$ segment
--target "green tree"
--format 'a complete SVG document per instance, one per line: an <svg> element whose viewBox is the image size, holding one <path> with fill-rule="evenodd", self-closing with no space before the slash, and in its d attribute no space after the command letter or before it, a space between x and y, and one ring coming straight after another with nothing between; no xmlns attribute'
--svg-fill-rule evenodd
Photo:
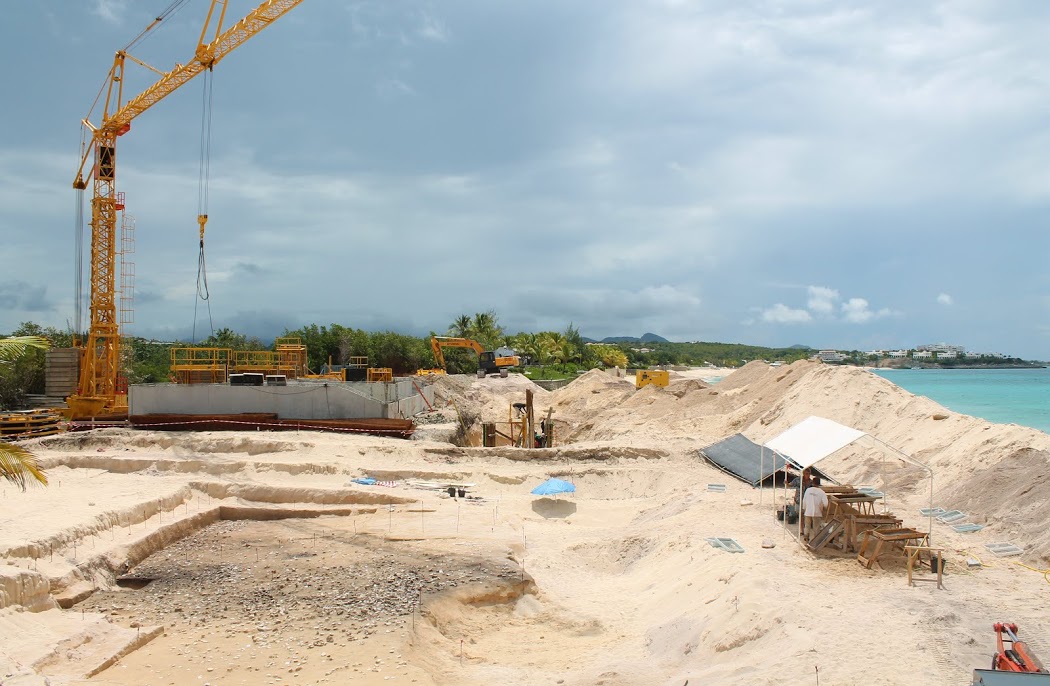
<svg viewBox="0 0 1050 686"><path fill-rule="evenodd" d="M171 350L175 344L144 339L136 337L131 337L124 340L125 347L130 350L130 368L128 376L129 383L160 383L168 381L171 375Z"/></svg>
<svg viewBox="0 0 1050 686"><path fill-rule="evenodd" d="M51 343L44 337L45 329L31 322L23 322L7 340L9 351L0 361L0 409L17 409L24 406L27 394L43 394L45 389L46 352ZM43 346L37 345L33 341L44 341Z"/></svg>
<svg viewBox="0 0 1050 686"><path fill-rule="evenodd" d="M204 347L227 348L235 350L242 350L259 349L250 347L248 337L242 334L237 333L231 329L224 327L216 331L206 339L201 342L200 346Z"/></svg>
<svg viewBox="0 0 1050 686"><path fill-rule="evenodd" d="M564 339L568 347L564 354L570 358L567 361L584 361L587 356L586 345L578 328L570 322L564 333Z"/></svg>
<svg viewBox="0 0 1050 686"><path fill-rule="evenodd" d="M47 485L47 478L34 455L23 447L0 441L0 477L24 491L28 485L35 483ZM15 362L31 351L45 351L51 346L47 340L39 336L16 336L0 339L0 364L5 366Z"/></svg>
<svg viewBox="0 0 1050 686"><path fill-rule="evenodd" d="M572 342L565 338L561 338L553 356L558 362L564 364L578 361L580 358L577 348Z"/></svg>
<svg viewBox="0 0 1050 686"><path fill-rule="evenodd" d="M428 358L427 347L422 339L393 332L387 331L370 334L370 359L374 367L390 367L395 375L411 374L424 366Z"/></svg>
<svg viewBox="0 0 1050 686"><path fill-rule="evenodd" d="M286 330L282 333L281 338L299 338L307 350L307 366L313 371L319 371L322 365L328 362L329 357L333 358L333 363L341 363L339 352L341 343L338 335L324 326L319 326L315 324L310 324L295 330ZM338 325L332 324L333 329Z"/></svg>
<svg viewBox="0 0 1050 686"><path fill-rule="evenodd" d="M472 335L467 337L475 339L478 342L487 350L492 350L505 344L503 328L499 325L497 316L494 311L490 310L485 312L475 314L472 323L471 331Z"/></svg>
<svg viewBox="0 0 1050 686"><path fill-rule="evenodd" d="M523 362L527 364L538 364L540 358L538 336L534 333L528 333L520 332L507 339L507 344L519 354L523 358Z"/></svg>
<svg viewBox="0 0 1050 686"><path fill-rule="evenodd" d="M599 344L599 345L588 346L589 353L598 361L607 367L617 367L626 368L628 364L628 359L626 354L619 348L615 346Z"/></svg>
<svg viewBox="0 0 1050 686"><path fill-rule="evenodd" d="M469 315L463 314L456 318L448 330L448 335L454 337L469 338L473 337L473 320Z"/></svg>
<svg viewBox="0 0 1050 686"><path fill-rule="evenodd" d="M561 334L554 332L540 332L537 336L537 362L540 364L546 364L556 359L563 347Z"/></svg>

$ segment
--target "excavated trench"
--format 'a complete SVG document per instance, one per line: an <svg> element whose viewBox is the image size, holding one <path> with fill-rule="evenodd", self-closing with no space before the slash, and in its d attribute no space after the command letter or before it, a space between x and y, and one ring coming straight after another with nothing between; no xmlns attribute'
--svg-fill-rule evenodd
<svg viewBox="0 0 1050 686"><path fill-rule="evenodd" d="M373 634L381 626L416 613L435 597L454 589L519 585L519 570L505 558L493 561L480 556L444 552L402 541L392 542L374 534L355 534L341 517L320 520L218 521L156 552L128 570L128 577L148 581L139 588L100 590L75 606L82 611L108 613L115 622L146 625L165 625L170 631L194 626L269 625L272 633L309 626L318 627L315 638L326 638L336 631L352 640Z"/></svg>
<svg viewBox="0 0 1050 686"><path fill-rule="evenodd" d="M418 494L399 489L354 487L340 476L362 475L361 462L269 461L255 456L313 447L309 441L188 437L188 444L159 445L139 435L130 437L136 447L160 447L158 457L125 450L129 437L118 429L66 438L43 463L50 468L164 479L144 497L115 502L53 534L9 545L2 553L5 561L24 568L0 579L0 607L19 606L34 611L57 607L99 613L118 626L143 627L137 649L163 631L174 634L204 627L227 636L249 632L264 644L294 635L294 640L335 649L409 621L420 642L416 649L423 660L452 653L457 634L484 628L473 649L475 657L507 653L501 642L523 641L537 629L562 638L601 641L602 628L591 623L565 620L545 606L531 578L495 542L468 543L467 554L427 536L385 534L374 522L432 512ZM680 485L647 469L646 462L667 457L662 451L621 447L596 450L567 446L544 450L425 448L422 453L446 464L428 470L387 468L367 471L376 480L472 481L495 504L497 493L527 491L543 476L522 460L563 463L550 475L575 481L586 500L651 499ZM301 485L281 486L255 481L267 471L307 477ZM463 502L464 513L488 518L490 510ZM350 446L347 451L364 455L366 450Z"/></svg>

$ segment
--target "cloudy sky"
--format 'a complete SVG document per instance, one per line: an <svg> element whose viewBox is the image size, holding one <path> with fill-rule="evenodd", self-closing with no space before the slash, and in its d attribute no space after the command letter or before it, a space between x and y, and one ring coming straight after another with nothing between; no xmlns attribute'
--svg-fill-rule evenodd
<svg viewBox="0 0 1050 686"><path fill-rule="evenodd" d="M814 0L563 0L525 3L307 0L233 53L215 69L206 258L213 325L267 337L309 322L420 334L444 330L457 315L494 309L507 331L563 330L571 321L588 337L656 333L672 339L852 349L897 348L942 341L1036 359L1050 359L1050 40L1050 3L992 0L837 2ZM74 322L75 194L70 185L79 159L80 129L117 50L130 42L165 6L166 0L41 0L6 5L0 30L6 125L0 128L0 332L30 320L63 328ZM198 181L203 79L199 78L139 117L118 144L118 185L137 224L134 335L184 340L210 332L207 304L196 300ZM208 2L191 0L130 53L163 71L191 58ZM157 75L130 63L125 92L142 91ZM240 18L255 6L251 0L230 0L229 17Z"/></svg>

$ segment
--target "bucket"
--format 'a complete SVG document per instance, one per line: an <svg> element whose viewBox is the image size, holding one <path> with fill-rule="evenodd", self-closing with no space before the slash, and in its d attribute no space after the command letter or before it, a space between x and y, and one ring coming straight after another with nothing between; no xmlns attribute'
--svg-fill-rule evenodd
<svg viewBox="0 0 1050 686"><path fill-rule="evenodd" d="M782 508L777 510L776 516L778 521L783 521L784 519L784 511Z"/></svg>
<svg viewBox="0 0 1050 686"><path fill-rule="evenodd" d="M940 566L940 570L943 575L946 563L943 559L939 561L937 557L932 557L930 561L930 567L932 573L938 573L938 563Z"/></svg>

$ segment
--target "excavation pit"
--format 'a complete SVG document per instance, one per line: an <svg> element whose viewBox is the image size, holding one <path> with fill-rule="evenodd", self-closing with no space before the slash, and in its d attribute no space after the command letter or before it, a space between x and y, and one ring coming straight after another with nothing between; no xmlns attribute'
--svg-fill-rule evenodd
<svg viewBox="0 0 1050 686"><path fill-rule="evenodd" d="M156 579L152 577L132 576L121 576L116 578L116 584L121 588L131 589L136 590L144 588Z"/></svg>
<svg viewBox="0 0 1050 686"><path fill-rule="evenodd" d="M125 626L163 626L165 633L145 650L184 650L205 634L214 659L246 669L242 677L252 678L247 662L237 663L247 649L271 650L289 645L323 648L330 655L351 654L363 641L390 640L389 633L409 631L426 612L429 604L451 592L517 583L520 572L506 557L506 550L493 548L490 555L450 551L446 541L393 542L380 533L355 534L349 517L327 517L308 519L250 520L220 520L152 554L117 580L117 588L99 591L76 605L74 611L107 614L111 622ZM125 662L148 658L128 655Z"/></svg>

